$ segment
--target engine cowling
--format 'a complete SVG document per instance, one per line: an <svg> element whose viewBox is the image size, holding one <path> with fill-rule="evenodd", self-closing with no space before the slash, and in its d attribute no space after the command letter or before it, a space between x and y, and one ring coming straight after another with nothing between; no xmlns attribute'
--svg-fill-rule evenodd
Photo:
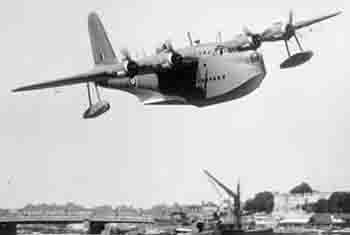
<svg viewBox="0 0 350 235"><path fill-rule="evenodd" d="M135 62L131 60L128 60L124 62L124 69L127 74L129 77L133 77L138 74L139 67L136 62Z"/></svg>
<svg viewBox="0 0 350 235"><path fill-rule="evenodd" d="M160 60L163 67L171 67L175 65L178 65L182 63L183 59L182 55L175 51L171 42L168 40L163 43L158 47L156 49L156 55L160 57Z"/></svg>
<svg viewBox="0 0 350 235"><path fill-rule="evenodd" d="M182 63L183 59L183 57L179 54L175 52L171 52L169 55L169 63L172 65L178 65Z"/></svg>
<svg viewBox="0 0 350 235"><path fill-rule="evenodd" d="M182 63L183 59L183 57L179 54L175 52L163 52L157 55L158 59L158 63L164 68L173 68L173 67L178 65Z"/></svg>

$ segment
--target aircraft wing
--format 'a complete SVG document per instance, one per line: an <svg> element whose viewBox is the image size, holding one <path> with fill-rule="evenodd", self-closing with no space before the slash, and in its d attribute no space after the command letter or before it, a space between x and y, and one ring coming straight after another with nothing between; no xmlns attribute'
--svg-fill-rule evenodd
<svg viewBox="0 0 350 235"><path fill-rule="evenodd" d="M294 27L296 30L299 29L321 22L330 18L332 18L342 13L340 10L339 12L338 12L324 16L316 18L309 20L301 21L294 23Z"/></svg>
<svg viewBox="0 0 350 235"><path fill-rule="evenodd" d="M91 71L93 72L89 72L80 74L73 76L55 80L39 83L21 87L20 87L13 90L11 91L16 92L24 91L40 89L57 87L71 85L82 83L93 82L99 82L105 80L109 78L107 73L104 71Z"/></svg>
<svg viewBox="0 0 350 235"><path fill-rule="evenodd" d="M244 46L250 44L249 38L245 35L240 34L242 35L238 35L232 40L220 43L217 45L217 49L226 48L236 49Z"/></svg>

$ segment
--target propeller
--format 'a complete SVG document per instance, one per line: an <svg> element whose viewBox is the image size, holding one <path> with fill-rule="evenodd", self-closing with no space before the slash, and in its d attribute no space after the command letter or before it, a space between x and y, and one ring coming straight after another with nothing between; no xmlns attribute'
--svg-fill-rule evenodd
<svg viewBox="0 0 350 235"><path fill-rule="evenodd" d="M173 52L174 50L174 48L172 44L171 40L166 40L164 43L164 45L166 49L167 50Z"/></svg>
<svg viewBox="0 0 350 235"><path fill-rule="evenodd" d="M178 53L174 48L172 43L171 40L166 40L161 46L161 47L156 50L158 55L159 54L162 52L169 53L170 57L169 58L169 62L174 65L178 65L182 63L183 61L183 56Z"/></svg>
<svg viewBox="0 0 350 235"><path fill-rule="evenodd" d="M288 68L297 66L306 62L311 59L313 55L313 51L304 51L299 40L300 34L297 34L297 30L304 28L334 17L341 14L343 12L339 11L334 13L319 17L307 20L301 21L295 21L295 17L294 13L291 9L289 12L288 19L284 22L281 21L273 24L269 27L265 29L262 33L256 33L252 32L249 28L245 27L242 29L245 35L251 38L251 45L248 49L257 49L261 46L262 42L267 42L284 41L285 47L288 54L288 58L281 64L280 68ZM292 55L289 48L288 41L292 38L294 38L299 48L300 52Z"/></svg>
<svg viewBox="0 0 350 235"><path fill-rule="evenodd" d="M129 50L126 48L122 48L121 50L120 48L121 57L122 55L121 60L124 61L128 61L132 60L131 58L131 54Z"/></svg>
<svg viewBox="0 0 350 235"><path fill-rule="evenodd" d="M294 14L292 10L290 10L289 13L289 18L288 22L285 27L285 32L284 34L285 40L289 40L291 37L296 36L296 34L295 36L296 31L295 27L293 23L294 23Z"/></svg>
<svg viewBox="0 0 350 235"><path fill-rule="evenodd" d="M293 25L293 22L294 14L292 10L290 10L289 13L289 19L288 23L291 25Z"/></svg>
<svg viewBox="0 0 350 235"><path fill-rule="evenodd" d="M271 41L288 40L292 37L295 36L296 29L293 23L294 21L294 14L292 10L290 10L289 13L288 19L286 23L282 22L278 22L267 28L261 33L255 33L251 31L248 27L244 27L243 30L244 34L252 38L252 42L254 46L260 47L262 42Z"/></svg>
<svg viewBox="0 0 350 235"><path fill-rule="evenodd" d="M251 45L254 50L255 50L261 47L261 45L263 41L263 36L262 38L261 34L255 33L251 31L248 27L243 27L243 33L247 36L251 38Z"/></svg>
<svg viewBox="0 0 350 235"><path fill-rule="evenodd" d="M127 74L130 78L132 78L136 75L137 75L139 68L138 64L132 59L130 52L127 48L123 48L120 50L121 56L121 60L124 64L124 69Z"/></svg>
<svg viewBox="0 0 350 235"><path fill-rule="evenodd" d="M262 42L271 41L285 41L287 48L288 54L290 55L288 46L287 45L287 41L291 39L293 37L295 38L298 44L300 50L303 51L303 50L299 41L296 34L297 27L294 23L294 13L291 9L289 12L288 18L286 23L282 22L278 22L267 28L261 33L256 33L252 32L249 28L245 27L243 29L243 33L252 38L252 46L256 48L258 48L261 46Z"/></svg>

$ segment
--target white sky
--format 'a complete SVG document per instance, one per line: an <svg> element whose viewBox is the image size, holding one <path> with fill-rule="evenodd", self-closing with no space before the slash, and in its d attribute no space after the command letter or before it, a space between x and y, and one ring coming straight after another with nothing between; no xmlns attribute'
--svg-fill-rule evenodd
<svg viewBox="0 0 350 235"><path fill-rule="evenodd" d="M345 0L322 1L314 0L279 1L275 0L227 1L188 1L184 0L112 1L108 0L92 1L14 1L1 1L0 41L2 84L0 88L0 135L1 151L0 190L0 207L20 207L27 203L48 202L64 203L71 200L89 206L107 203L114 205L125 203L145 208L159 202L199 202L203 200L218 200L218 196L202 172L204 167L233 188L237 180L241 178L244 196L248 197L262 190L286 191L302 181L306 181L320 191L347 190L350 186L350 145L350 99L349 32L349 16ZM161 41L171 38L177 47L186 46L186 32L191 31L195 37L205 41L215 40L216 32L222 30L224 39L229 39L246 24L259 32L276 20L287 19L290 7L295 10L297 20L329 13L338 10L345 10L343 15L314 27L312 33L304 31L302 40L304 47L314 51L315 55L311 62L296 69L281 71L278 64L287 56L283 43L265 44L261 50L265 56L268 74L261 87L250 95L236 101L200 109L192 107L143 107L134 96L118 91L104 89L102 97L111 102L112 110L96 120L85 121L80 117L87 105L87 94L83 85L60 89L61 93L55 95L52 89L13 95L10 90L18 86L52 79L89 70L93 64L87 30L87 14L95 9L101 16L115 49L126 46L134 51L145 49L150 52Z"/></svg>

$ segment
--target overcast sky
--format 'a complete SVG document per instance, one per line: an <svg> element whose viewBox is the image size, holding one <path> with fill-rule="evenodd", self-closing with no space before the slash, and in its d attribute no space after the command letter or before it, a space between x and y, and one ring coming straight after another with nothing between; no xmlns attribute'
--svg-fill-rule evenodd
<svg viewBox="0 0 350 235"><path fill-rule="evenodd" d="M1 2L0 41L1 62L0 117L1 168L0 173L0 207L21 207L27 203L49 202L63 203L71 201L90 206L108 203L114 205L125 203L141 207L147 207L160 202L172 203L176 201L184 203L206 200L218 201L219 197L201 170L207 169L232 188L240 176L244 199L262 190L286 191L302 181L321 191L346 190L350 188L350 98L349 33L349 1L343 0L322 1L310 0L193 1L182 0L114 1L109 0L89 1L33 1L15 0ZM14 94L9 91L18 86L57 78L89 70L93 65L87 29L88 12L97 11L101 17L115 50L125 46L135 52L144 50L151 52L159 42L171 38L177 48L187 45L186 32L191 31L194 37L206 42L215 40L216 32L222 31L224 39L230 39L246 25L259 32L276 20L287 20L289 8L294 9L297 20L343 10L344 14L312 28L314 32L302 31L303 47L315 51L314 59L299 68L281 71L278 64L287 56L282 42L265 44L261 50L264 54L268 73L261 87L251 94L241 99L201 109L183 106L165 106L145 107L132 95L115 90L103 90L103 97L113 105L109 112L95 120L84 120L80 117L87 107L87 96L85 86L79 85L59 89L60 93L56 94L53 89Z"/></svg>

